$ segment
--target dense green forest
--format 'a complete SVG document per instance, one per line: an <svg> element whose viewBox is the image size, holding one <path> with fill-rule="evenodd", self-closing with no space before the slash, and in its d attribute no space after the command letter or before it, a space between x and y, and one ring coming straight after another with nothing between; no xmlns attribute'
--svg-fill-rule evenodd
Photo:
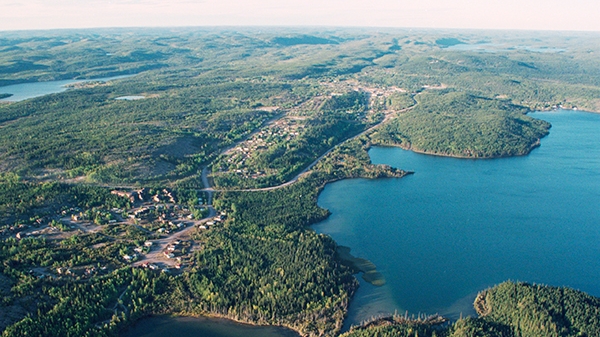
<svg viewBox="0 0 600 337"><path fill-rule="evenodd" d="M251 323L285 325L307 336L338 336L358 282L353 274L366 271L340 258L340 250L331 238L316 233L309 227L330 214L317 206L317 198L326 183L341 179L401 177L408 173L398 168L371 164L367 151L372 145L396 145L433 154L480 158L527 154L548 132L550 125L526 114L534 109L575 108L600 111L600 44L596 33L479 32L384 29L243 29L180 28L174 29L114 29L0 33L0 218L0 330L4 336L114 336L140 318L152 314L214 315ZM598 299L573 290L507 282L482 293L475 304L480 316L437 327L426 320L392 317L351 330L347 336L598 336ZM191 228L181 268L142 268L124 259L149 241L158 244L170 237L142 224L133 209L150 213L149 204L121 193L144 188L157 198L165 187L174 200L154 202L152 216L167 224L166 203L174 213L186 211L187 221L209 214L209 208L224 218L217 224ZM106 82L98 80L74 86L63 92L12 103L3 85L69 79L93 79L118 75L132 76ZM452 47L485 43L489 50L452 49ZM91 230L68 223L84 214ZM320 157L319 161L291 184L280 186L296 177ZM139 100L115 100L126 95L144 96ZM267 187L271 190L243 190Z"/></svg>
<svg viewBox="0 0 600 337"><path fill-rule="evenodd" d="M495 100L463 93L444 90L428 92L417 97L418 105L412 110L401 115L378 130L372 137L374 144L381 145L397 145L410 149L431 154L464 157L497 157L521 155L529 153L533 147L538 146L540 139L548 134L549 123L535 119L525 115L526 109L522 107L513 105L507 101Z"/></svg>

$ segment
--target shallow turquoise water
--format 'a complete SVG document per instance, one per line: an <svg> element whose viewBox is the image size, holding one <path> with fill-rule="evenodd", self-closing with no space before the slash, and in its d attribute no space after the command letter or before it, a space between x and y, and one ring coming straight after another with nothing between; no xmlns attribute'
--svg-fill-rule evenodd
<svg viewBox="0 0 600 337"><path fill-rule="evenodd" d="M331 235L338 244L351 247L353 255L372 260L387 279L387 285L377 288L363 282L351 306L347 324L352 324L382 312L440 313L455 317L473 312L471 303L478 291L509 279L547 284L568 286L600 296L600 114L569 111L533 113L533 117L545 119L553 125L550 135L542 140L542 145L527 156L487 160L473 160L428 156L396 148L375 148L370 151L371 161L413 171L414 175L399 179L366 180L362 179L340 181L328 185L319 197L319 205L333 212L328 219L314 226L315 230Z"/></svg>

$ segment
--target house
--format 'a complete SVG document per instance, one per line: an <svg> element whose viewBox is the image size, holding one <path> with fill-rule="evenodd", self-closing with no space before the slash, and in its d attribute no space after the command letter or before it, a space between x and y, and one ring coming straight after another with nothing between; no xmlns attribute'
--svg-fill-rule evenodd
<svg viewBox="0 0 600 337"><path fill-rule="evenodd" d="M136 201L136 193L134 192L127 192L115 190L114 190L110 193L124 198L125 198L129 199L132 203Z"/></svg>
<svg viewBox="0 0 600 337"><path fill-rule="evenodd" d="M144 244L144 246L149 247L151 247L153 244L154 243L150 241L146 241Z"/></svg>
<svg viewBox="0 0 600 337"><path fill-rule="evenodd" d="M146 189L144 188L138 191L137 192L137 197L140 201L144 201L145 199Z"/></svg>
<svg viewBox="0 0 600 337"><path fill-rule="evenodd" d="M169 202L174 203L175 203L174 197L171 192L166 189L163 189L162 191L164 196L165 195L169 200Z"/></svg>
<svg viewBox="0 0 600 337"><path fill-rule="evenodd" d="M147 208L143 208L136 210L134 213L135 216L137 216L141 214L145 214L149 212L149 209Z"/></svg>

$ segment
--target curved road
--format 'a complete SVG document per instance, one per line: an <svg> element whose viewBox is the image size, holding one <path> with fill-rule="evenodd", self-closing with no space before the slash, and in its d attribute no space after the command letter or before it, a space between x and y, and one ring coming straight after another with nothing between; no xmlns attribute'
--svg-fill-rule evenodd
<svg viewBox="0 0 600 337"><path fill-rule="evenodd" d="M397 111L388 112L382 121L354 136L332 147L312 162L301 172L289 181L279 185L270 187L252 189L222 190L211 188L208 177L209 165L203 168L201 177L204 188L200 191L206 191L208 195L207 205L209 212L208 217L194 221L192 225L170 235L153 241L152 251L145 255L132 265L139 266L146 263L151 263L167 265L172 267L178 264L178 260L166 258L163 253L173 241L180 240L188 236L191 231L198 226L208 221L216 215L216 211L212 205L213 193L218 191L229 192L236 191L240 192L267 191L283 188L296 182L311 169L322 159L337 147L347 141L355 139L371 132L391 119L397 114L409 111L415 108L418 104L415 99L415 104L410 107ZM222 154L230 150L230 148L223 151Z"/></svg>
<svg viewBox="0 0 600 337"><path fill-rule="evenodd" d="M377 124L352 137L345 140L340 143L335 145L320 156L292 179L290 181L274 186L262 188L246 189L226 189L228 190L215 189L210 186L208 178L208 167L211 165L205 167L202 171L202 180L204 187L203 191L209 192L209 204L212 205L212 192L247 192L266 191L273 190L285 187L297 182L299 178L305 174L321 160L338 146L348 141L352 140L369 133L390 120L397 114L409 111L415 108L419 104L415 99L415 104L407 108L385 114L385 116L383 120ZM419 94L418 92L415 96Z"/></svg>

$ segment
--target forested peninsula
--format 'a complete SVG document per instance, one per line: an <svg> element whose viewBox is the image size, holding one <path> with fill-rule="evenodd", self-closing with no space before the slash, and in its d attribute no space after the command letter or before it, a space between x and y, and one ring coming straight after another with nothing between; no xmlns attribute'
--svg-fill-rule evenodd
<svg viewBox="0 0 600 337"><path fill-rule="evenodd" d="M316 203L326 183L349 178L400 178L412 172L371 162L367 151L374 146L398 146L429 154L473 158L489 158L526 155L549 133L550 125L529 112L561 108L600 111L600 46L597 34L376 29L276 29L176 28L172 29L106 29L65 31L7 32L0 33L0 86L70 79L90 80L122 75L129 77L71 86L69 90L18 101L3 93L0 109L0 328L2 336L116 336L143 317L162 314L217 316L254 324L286 326L306 336L599 336L599 299L575 290L508 281L481 292L474 303L478 316L447 323L444 318L410 313L379 318L342 334L342 326L358 284L355 274L363 270L371 283L383 282L373 268L361 269L330 237L317 233L309 227L330 215ZM448 40L474 45L485 43L491 51L453 50Z"/></svg>

